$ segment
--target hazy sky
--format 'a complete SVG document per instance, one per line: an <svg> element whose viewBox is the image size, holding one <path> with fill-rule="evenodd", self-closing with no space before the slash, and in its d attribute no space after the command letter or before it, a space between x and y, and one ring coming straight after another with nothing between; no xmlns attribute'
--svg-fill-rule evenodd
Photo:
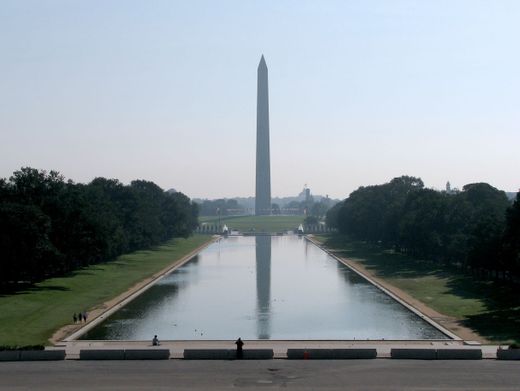
<svg viewBox="0 0 520 391"><path fill-rule="evenodd" d="M360 185L382 183L402 174L420 176L428 187L443 188L448 179L454 187L482 180L509 192L520 188L520 1L479 0L355 1L147 1L1 0L0 11L0 177L6 177L22 166L56 170L77 182L87 182L97 176L114 177L126 183L133 179L150 179L165 189L173 187L192 197L246 196L255 194L256 70L262 52L269 68L272 196L296 195L306 182L314 193L344 198Z"/></svg>

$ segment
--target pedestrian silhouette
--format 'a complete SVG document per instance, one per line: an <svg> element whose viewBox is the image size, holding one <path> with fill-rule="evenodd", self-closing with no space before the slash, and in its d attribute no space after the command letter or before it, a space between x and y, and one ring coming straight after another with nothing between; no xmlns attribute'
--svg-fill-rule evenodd
<svg viewBox="0 0 520 391"><path fill-rule="evenodd" d="M160 344L160 343L158 339L157 335L155 335L152 341L152 345L155 346L159 346Z"/></svg>
<svg viewBox="0 0 520 391"><path fill-rule="evenodd" d="M76 313L73 314L73 319L74 323L77 323L77 319L78 321Z"/></svg>
<svg viewBox="0 0 520 391"><path fill-rule="evenodd" d="M237 344L236 353L236 358L238 359L242 359L243 357L243 347L244 343L241 339L240 336L235 342L236 346Z"/></svg>

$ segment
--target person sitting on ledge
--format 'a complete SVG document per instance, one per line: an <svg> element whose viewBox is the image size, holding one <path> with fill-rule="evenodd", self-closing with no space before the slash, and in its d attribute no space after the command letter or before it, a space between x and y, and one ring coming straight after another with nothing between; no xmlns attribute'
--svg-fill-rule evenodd
<svg viewBox="0 0 520 391"><path fill-rule="evenodd" d="M157 335L155 335L152 341L152 345L154 346L158 346L160 345Z"/></svg>

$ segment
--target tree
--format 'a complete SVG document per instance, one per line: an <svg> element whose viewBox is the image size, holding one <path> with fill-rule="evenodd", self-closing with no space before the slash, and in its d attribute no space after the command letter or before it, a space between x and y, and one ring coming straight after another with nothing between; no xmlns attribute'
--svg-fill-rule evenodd
<svg viewBox="0 0 520 391"><path fill-rule="evenodd" d="M466 230L468 237L468 245L467 264L474 269L487 270L495 271L503 268L499 261L500 247L500 239L505 228L505 213L510 204L505 193L485 183L466 184L463 188L463 192L458 195L464 199L470 206L471 212L466 222Z"/></svg>
<svg viewBox="0 0 520 391"><path fill-rule="evenodd" d="M304 225L309 226L317 226L319 223L319 219L315 216L307 216L304 220Z"/></svg>
<svg viewBox="0 0 520 391"><path fill-rule="evenodd" d="M0 208L0 251L2 255L0 262L1 277L0 284L5 286L24 282L32 283L46 276L56 257L56 251L49 238L51 227L50 219L36 206L13 203L1 203Z"/></svg>
<svg viewBox="0 0 520 391"><path fill-rule="evenodd" d="M398 224L399 228L399 246L407 252L415 256L428 257L431 259L438 259L442 257L444 250L443 233L445 229L444 222L444 214L446 207L446 197L442 194L436 191L429 189L423 189L409 194L404 205L402 216Z"/></svg>
<svg viewBox="0 0 520 391"><path fill-rule="evenodd" d="M520 274L520 193L519 191L512 206L506 211L506 225L502 241L503 245L503 260L505 265L505 269L509 270L518 277Z"/></svg>
<svg viewBox="0 0 520 391"><path fill-rule="evenodd" d="M407 176L402 176L382 185L362 187L351 193L349 197L326 214L328 224L338 227L341 233L349 235L353 238L389 246L417 257L425 258L443 263L465 266L480 273L514 270L518 267L518 249L517 212L518 204L514 204L508 211L507 229L505 213L510 204L505 193L485 183L475 183L464 186L462 192L450 193L425 189L421 179Z"/></svg>
<svg viewBox="0 0 520 391"><path fill-rule="evenodd" d="M338 215L341 208L343 207L344 201L343 202L339 202L327 211L326 216L326 223L328 227L334 228L338 228L338 223L339 225L338 219Z"/></svg>
<svg viewBox="0 0 520 391"><path fill-rule="evenodd" d="M3 255L0 261L0 285L12 284L21 281L34 282L49 276L63 274L82 266L103 261L108 261L125 252L149 247L174 236L188 236L197 225L198 209L184 194L165 192L153 182L137 180L126 186L116 179L97 178L87 185L65 182L63 177L55 171L48 172L25 167L15 172L8 180L0 178L0 250Z"/></svg>

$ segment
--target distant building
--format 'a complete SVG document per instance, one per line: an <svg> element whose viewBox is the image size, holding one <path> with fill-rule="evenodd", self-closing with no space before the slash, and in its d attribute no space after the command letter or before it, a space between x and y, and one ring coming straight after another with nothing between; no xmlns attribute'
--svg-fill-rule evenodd
<svg viewBox="0 0 520 391"><path fill-rule="evenodd" d="M310 188L307 187L307 184L305 184L303 190L298 194L297 198L299 201L303 201L307 202L309 201L311 197L311 193Z"/></svg>
<svg viewBox="0 0 520 391"><path fill-rule="evenodd" d="M447 194L455 194L460 192L461 191L457 188L456 187L452 187L450 182L449 181L446 183L446 187L445 190Z"/></svg>

